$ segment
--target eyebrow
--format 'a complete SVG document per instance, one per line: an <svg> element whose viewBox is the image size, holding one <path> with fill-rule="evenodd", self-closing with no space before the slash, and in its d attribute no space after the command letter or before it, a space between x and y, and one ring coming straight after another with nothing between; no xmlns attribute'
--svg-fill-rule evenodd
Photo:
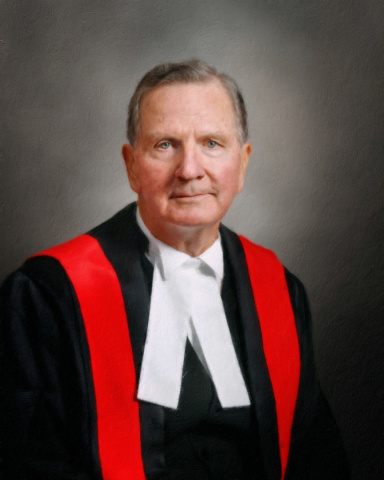
<svg viewBox="0 0 384 480"><path fill-rule="evenodd" d="M158 141L164 139L171 140L171 139L175 140L178 138L177 136L173 134L169 134L165 132L161 133L159 132L160 133L156 133L150 134L147 136L148 140L153 141Z"/></svg>
<svg viewBox="0 0 384 480"><path fill-rule="evenodd" d="M168 133L165 131L163 132L156 132L147 136L147 139L152 142L156 142L164 139L172 141L180 141L182 135L178 135L173 133ZM197 135L197 139L211 138L221 140L228 139L229 135L220 131L206 131L208 132L203 132ZM236 137L236 132L234 134Z"/></svg>

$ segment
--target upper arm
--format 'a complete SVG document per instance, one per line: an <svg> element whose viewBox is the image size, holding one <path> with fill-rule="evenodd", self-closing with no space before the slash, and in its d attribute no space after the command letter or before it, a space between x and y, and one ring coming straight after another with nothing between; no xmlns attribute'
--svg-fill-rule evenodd
<svg viewBox="0 0 384 480"><path fill-rule="evenodd" d="M0 352L1 364L0 372L1 400L0 414L2 470L8 478L42 478L47 479L92 478L91 454L92 446L90 431L94 420L87 401L92 389L87 377L88 364L86 346L81 326L81 319L72 287L64 271L56 260L46 257L31 259L6 281L1 290Z"/></svg>
<svg viewBox="0 0 384 480"><path fill-rule="evenodd" d="M298 398L293 422L291 448L286 476L286 480L321 480L325 478L332 480L345 480L349 478L349 469L341 436L335 419L321 389L317 378L314 357L311 316L308 299L303 284L293 275L286 270L287 283L295 318L300 347L301 369Z"/></svg>

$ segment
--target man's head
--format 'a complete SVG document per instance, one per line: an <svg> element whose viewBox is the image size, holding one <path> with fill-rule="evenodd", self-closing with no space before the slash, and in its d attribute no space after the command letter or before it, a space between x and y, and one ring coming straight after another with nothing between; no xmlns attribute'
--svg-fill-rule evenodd
<svg viewBox="0 0 384 480"><path fill-rule="evenodd" d="M243 141L246 136L246 114L241 95L236 87L236 98L241 99L236 105L228 89L213 68L197 60L193 61L156 67L141 80L130 103L129 132L130 144L123 145L123 153L131 187L138 195L139 210L144 222L153 234L163 242L173 245L175 237L203 234L206 239L203 243L213 243L220 221L228 209L234 197L242 188L247 163L252 147ZM152 79L156 70L158 78L163 71L163 81L154 83ZM197 67L207 73L203 76L191 75ZM226 76L227 84L236 85ZM243 113L238 117L237 110Z"/></svg>
<svg viewBox="0 0 384 480"><path fill-rule="evenodd" d="M131 98L128 109L127 132L127 137L130 144L134 146L136 142L140 127L140 115L141 101L145 94L152 89L162 85L181 83L183 84L208 82L215 79L219 80L222 85L226 90L232 102L236 119L236 124L239 142L242 144L246 142L248 138L248 132L247 113L243 97L239 88L236 83L231 77L224 73L218 73L216 69L205 62L198 59L191 60L177 63L166 63L158 65L146 73L139 82Z"/></svg>

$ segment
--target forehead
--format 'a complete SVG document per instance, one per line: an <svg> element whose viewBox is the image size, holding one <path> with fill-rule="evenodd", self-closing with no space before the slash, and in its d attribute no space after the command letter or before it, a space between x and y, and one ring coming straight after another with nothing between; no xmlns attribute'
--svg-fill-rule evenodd
<svg viewBox="0 0 384 480"><path fill-rule="evenodd" d="M219 127L236 131L236 124L235 113L232 101L228 93L219 80L213 79L205 82L165 84L154 88L145 93L141 101L140 108L140 129L150 129L155 127L180 124L180 127L200 123L206 126Z"/></svg>

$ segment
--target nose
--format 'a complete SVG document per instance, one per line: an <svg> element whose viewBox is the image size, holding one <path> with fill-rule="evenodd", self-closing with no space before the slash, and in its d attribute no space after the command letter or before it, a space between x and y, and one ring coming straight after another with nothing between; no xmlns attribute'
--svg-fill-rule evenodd
<svg viewBox="0 0 384 480"><path fill-rule="evenodd" d="M202 178L204 175L204 170L201 156L194 145L190 146L183 146L180 153L179 162L177 168L175 172L176 177L183 180L190 180Z"/></svg>

